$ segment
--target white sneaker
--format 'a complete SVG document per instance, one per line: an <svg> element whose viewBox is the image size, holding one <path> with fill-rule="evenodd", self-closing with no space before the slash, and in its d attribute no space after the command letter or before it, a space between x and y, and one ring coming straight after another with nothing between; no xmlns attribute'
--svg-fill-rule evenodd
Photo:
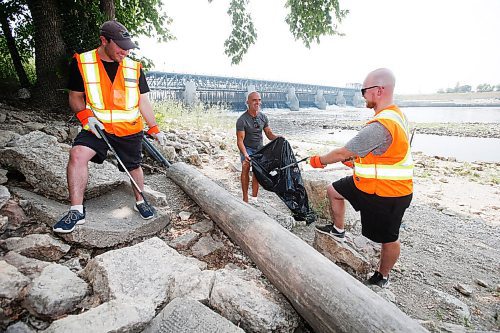
<svg viewBox="0 0 500 333"><path fill-rule="evenodd" d="M249 196L249 203L256 204L258 204L258 197Z"/></svg>

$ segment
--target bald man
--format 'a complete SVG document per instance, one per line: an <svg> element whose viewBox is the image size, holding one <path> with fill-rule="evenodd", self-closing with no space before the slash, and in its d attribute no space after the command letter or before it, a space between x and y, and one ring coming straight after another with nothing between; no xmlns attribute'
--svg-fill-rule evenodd
<svg viewBox="0 0 500 333"><path fill-rule="evenodd" d="M330 211L333 224L315 227L319 231L339 241L343 241L345 237L344 225L345 199L361 214L362 234L374 242L381 243L381 255L377 270L366 282L384 288L389 285L389 274L400 255L399 231L403 215L411 202L413 189L413 165L409 141L409 127L405 116L393 102L393 95L395 84L395 77L390 70L382 68L370 72L364 81L361 92L366 101L366 107L374 110L374 117L368 121L358 134L343 147L335 149L324 155L311 156L310 165L316 168L324 168L327 164L341 162L353 168L353 175L339 180L328 186L327 193L330 203Z"/></svg>
<svg viewBox="0 0 500 333"><path fill-rule="evenodd" d="M244 203L249 201L248 195L250 163L252 154L263 147L263 137L262 132L263 130L269 140L275 140L278 136L273 133L269 125L269 121L266 115L260 111L261 101L261 97L258 92L254 91L249 93L246 101L247 107L247 111L240 116L236 123L236 128L237 144L240 154L242 164L241 183ZM252 180L252 197L256 199L258 194L259 184L254 174Z"/></svg>

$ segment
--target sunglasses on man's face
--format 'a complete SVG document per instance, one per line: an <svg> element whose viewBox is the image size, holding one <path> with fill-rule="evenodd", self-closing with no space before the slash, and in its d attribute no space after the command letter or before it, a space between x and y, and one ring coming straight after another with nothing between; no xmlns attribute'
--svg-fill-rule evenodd
<svg viewBox="0 0 500 333"><path fill-rule="evenodd" d="M381 86L369 86L371 87L362 88L361 91L363 97L364 97L367 90L374 88L381 88Z"/></svg>
<svg viewBox="0 0 500 333"><path fill-rule="evenodd" d="M257 129L260 128L260 126L258 122L256 116L254 119L253 117L254 127L255 128Z"/></svg>

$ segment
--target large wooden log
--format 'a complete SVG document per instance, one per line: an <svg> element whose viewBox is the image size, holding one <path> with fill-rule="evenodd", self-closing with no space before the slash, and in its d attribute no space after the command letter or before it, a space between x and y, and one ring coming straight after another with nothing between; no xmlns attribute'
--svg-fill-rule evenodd
<svg viewBox="0 0 500 333"><path fill-rule="evenodd" d="M278 290L282 292L302 316L318 332L427 332L418 323L345 272L292 233L288 231L266 215L232 195L195 169L183 163L176 163L167 170L167 176L183 189L219 226L232 240L240 246Z"/></svg>

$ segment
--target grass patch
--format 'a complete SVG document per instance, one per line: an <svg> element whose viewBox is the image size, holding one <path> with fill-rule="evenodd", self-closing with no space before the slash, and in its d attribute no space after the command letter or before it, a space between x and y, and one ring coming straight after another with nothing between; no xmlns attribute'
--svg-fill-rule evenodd
<svg viewBox="0 0 500 333"><path fill-rule="evenodd" d="M198 104L189 107L184 106L182 102L172 100L155 103L154 108L155 117L161 129L167 130L172 129L195 129L199 130L205 128L209 128L227 131L235 127L234 120L228 114L230 111L223 107L208 107L202 104Z"/></svg>

